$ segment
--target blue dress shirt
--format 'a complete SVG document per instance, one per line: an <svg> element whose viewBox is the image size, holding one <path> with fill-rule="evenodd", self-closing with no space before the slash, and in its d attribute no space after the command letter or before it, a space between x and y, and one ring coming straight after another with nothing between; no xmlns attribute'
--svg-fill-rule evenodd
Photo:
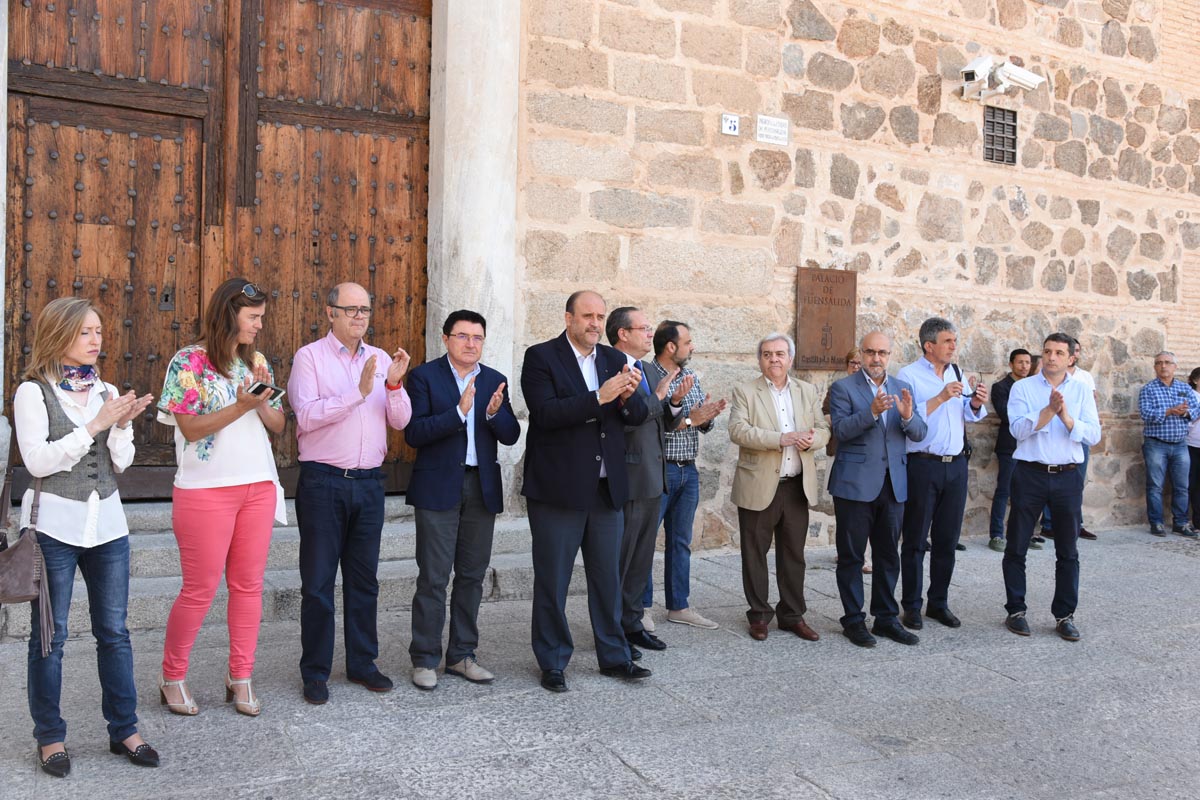
<svg viewBox="0 0 1200 800"><path fill-rule="evenodd" d="M1084 445L1091 447L1098 443L1102 435L1093 390L1083 381L1073 379L1068 374L1057 389L1063 395L1067 412L1074 420L1073 429L1069 431L1057 414L1041 429L1035 429L1043 409L1049 404L1052 386L1041 373L1015 382L1009 395L1008 411L1010 431L1018 443L1013 457L1017 460L1053 465L1084 463Z"/></svg>
<svg viewBox="0 0 1200 800"><path fill-rule="evenodd" d="M931 414L925 414L927 402L942 391L946 385L959 380L952 366L947 364L942 376L938 376L932 363L925 357L899 370L898 377L913 386L913 398L926 422L927 430L926 437L918 442L906 440L907 453L919 452L942 456L956 456L964 450L965 421L977 422L987 415L986 406L982 404L978 412L970 406L971 398L964 395L958 404L953 399L941 405Z"/></svg>
<svg viewBox="0 0 1200 800"><path fill-rule="evenodd" d="M466 465L478 467L478 460L475 444L475 408L473 404L470 412L464 414L459 406L457 410L461 420L465 423L467 434L467 446L464 460ZM482 372L478 361L472 371L461 377L456 369L450 364L451 371L461 396L472 377L476 377ZM488 397L481 398L477 393L473 402L478 404L482 400L485 404L492 398Z"/></svg>

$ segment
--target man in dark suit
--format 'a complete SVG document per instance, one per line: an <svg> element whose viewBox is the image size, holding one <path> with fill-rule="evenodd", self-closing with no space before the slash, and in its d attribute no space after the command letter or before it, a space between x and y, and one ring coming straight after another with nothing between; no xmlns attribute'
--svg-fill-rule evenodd
<svg viewBox="0 0 1200 800"><path fill-rule="evenodd" d="M476 683L492 682L494 675L478 664L475 652L479 637L477 622L483 579L490 561L495 516L503 510L502 487L496 444L514 445L521 431L508 399L506 376L480 363L486 332L486 320L473 310L452 311L442 327L447 355L421 365L410 374L408 387L414 413L405 433L406 442L418 450L405 502L415 507L416 553L419 574L412 607L412 637L409 650L413 665L412 682L425 690L436 688L446 604L446 589L451 570L455 573L445 671Z"/></svg>
<svg viewBox="0 0 1200 800"><path fill-rule="evenodd" d="M1004 527L1010 494L1010 486L1014 465L1013 454L1016 448L1016 442L1010 431L1007 409L1008 399L1014 383L1028 376L1031 365L1031 354L1026 349L1016 348L1010 354L1010 371L1004 378L993 385L990 394L992 403L1000 422L994 451L998 465L997 480L991 507L989 530L989 548L1000 553L1005 551Z"/></svg>
<svg viewBox="0 0 1200 800"><path fill-rule="evenodd" d="M624 526L622 509L629 496L625 459L624 426L641 424L649 413L644 399L635 392L641 381L641 370L631 368L623 354L598 342L606 319L606 302L594 291L578 291L566 300L565 331L554 339L530 347L525 354L520 386L530 414L522 493L526 498L531 531L534 580L531 640L546 690L567 691L564 672L574 649L564 608L576 554L582 549L588 586L589 608L600 670L607 675L629 679L648 678L650 671L635 665L621 627L620 549Z"/></svg>
<svg viewBox="0 0 1200 800"><path fill-rule="evenodd" d="M830 389L831 426L839 443L829 480L829 490L835 501L837 560L836 578L845 613L841 620L844 635L857 646L872 647L877 643L865 624L862 570L865 548L869 540L873 559L871 612L875 619L873 632L903 644L916 645L920 639L899 625L899 608L894 595L900 568L898 545L907 493L906 440L919 441L926 435L926 424L914 405L910 385L886 373L892 342L878 330L865 336L861 344L863 371L839 380Z"/></svg>
<svg viewBox="0 0 1200 800"><path fill-rule="evenodd" d="M643 378L637 391L648 406L647 418L639 425L625 427L625 461L629 487L629 497L624 506L624 532L621 549L622 610L621 625L635 658L637 647L658 651L666 649L666 644L643 626L643 595L652 569L662 498L666 491L665 430L679 425L684 415L673 416L669 413L667 396L670 384L679 371L677 366L651 389L646 377L645 366L640 360L651 352L654 330L641 310L633 307L621 307L610 313L605 332L611 345L625 355L630 367L642 370Z"/></svg>

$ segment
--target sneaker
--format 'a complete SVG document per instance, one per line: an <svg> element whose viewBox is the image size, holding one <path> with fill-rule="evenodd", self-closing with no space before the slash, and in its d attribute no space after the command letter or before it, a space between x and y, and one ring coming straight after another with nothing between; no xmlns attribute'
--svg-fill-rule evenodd
<svg viewBox="0 0 1200 800"><path fill-rule="evenodd" d="M718 629L719 625L715 622L704 617L693 609L689 607L684 609L676 610L669 610L667 617L669 622L688 625L704 629Z"/></svg>
<svg viewBox="0 0 1200 800"><path fill-rule="evenodd" d="M411 678L413 685L422 690L432 690L436 688L438 681L437 673L435 669L414 667Z"/></svg>
<svg viewBox="0 0 1200 800"><path fill-rule="evenodd" d="M445 668L445 673L456 675L474 683L491 683L495 678L494 674L479 665L475 657L469 656L455 664L448 664Z"/></svg>
<svg viewBox="0 0 1200 800"><path fill-rule="evenodd" d="M1004 537L991 537L988 545L991 550L998 552L1004 552L1006 544Z"/></svg>
<svg viewBox="0 0 1200 800"><path fill-rule="evenodd" d="M1172 532L1179 535L1190 538L1196 538L1200 535L1190 523L1185 523L1182 525L1173 525Z"/></svg>
<svg viewBox="0 0 1200 800"><path fill-rule="evenodd" d="M1069 616L1065 618L1056 620L1056 633L1065 640L1070 641L1079 641L1081 637L1080 633L1073 622L1073 616Z"/></svg>
<svg viewBox="0 0 1200 800"><path fill-rule="evenodd" d="M650 607L644 610L642 621L643 629L648 632L652 633L656 630Z"/></svg>
<svg viewBox="0 0 1200 800"><path fill-rule="evenodd" d="M1025 617L1025 612L1017 612L1008 615L1005 621L1005 625L1008 630L1020 636L1031 636L1030 628Z"/></svg>
<svg viewBox="0 0 1200 800"><path fill-rule="evenodd" d="M1166 534L1165 526L1161 523L1152 523L1150 526L1150 531L1152 535L1165 538Z"/></svg>

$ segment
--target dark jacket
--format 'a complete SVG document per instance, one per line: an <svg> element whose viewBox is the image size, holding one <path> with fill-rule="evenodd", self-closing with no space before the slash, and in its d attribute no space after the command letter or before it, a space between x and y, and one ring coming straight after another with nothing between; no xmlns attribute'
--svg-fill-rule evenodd
<svg viewBox="0 0 1200 800"><path fill-rule="evenodd" d="M1011 454L1015 452L1016 446L1016 441L1010 431L1007 407L1009 396L1015 381L1011 373L1003 379L993 384L990 391L990 398L1000 423L998 430L996 443L994 451L1001 454Z"/></svg>

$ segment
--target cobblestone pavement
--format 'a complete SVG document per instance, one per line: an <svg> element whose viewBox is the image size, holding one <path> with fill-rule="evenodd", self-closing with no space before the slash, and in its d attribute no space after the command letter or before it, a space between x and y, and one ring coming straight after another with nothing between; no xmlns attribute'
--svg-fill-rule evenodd
<svg viewBox="0 0 1200 800"><path fill-rule="evenodd" d="M693 561L693 605L722 624L720 631L704 631L666 623L661 608L654 610L669 650L644 656L655 676L634 686L598 675L583 597L570 599L578 648L567 675L571 692L557 696L541 690L529 645L529 602L492 603L483 607L481 661L500 675L492 686L475 686L450 676L433 692L418 692L407 680L408 613L381 617L382 669L397 681L397 690L380 696L348 683L338 664L325 707L307 707L299 694L297 624L277 622L263 628L256 682L265 706L260 719L243 718L223 703L224 626L212 625L201 633L189 679L202 712L195 718L172 717L157 701L155 683L163 638L160 630L134 634L142 731L164 756L160 770L139 769L108 753L92 647L86 638L68 642L63 696L74 772L62 781L37 771L24 695L24 643L0 645L0 799L101 798L483 798L1056 798L1179 798L1200 796L1200 743L1196 598L1200 542L1151 539L1143 528L1101 532L1099 542L1081 542L1082 598L1077 620L1084 641L1068 644L1054 635L1050 607L1053 549L1030 553L1031 639L1005 632L1000 557L975 538L960 556L950 603L965 624L955 631L930 622L915 649L882 640L874 650L859 650L841 636L831 547L809 551L808 619L823 637L813 644L773 629L767 642L752 642L745 628L738 554L706 554Z"/></svg>

